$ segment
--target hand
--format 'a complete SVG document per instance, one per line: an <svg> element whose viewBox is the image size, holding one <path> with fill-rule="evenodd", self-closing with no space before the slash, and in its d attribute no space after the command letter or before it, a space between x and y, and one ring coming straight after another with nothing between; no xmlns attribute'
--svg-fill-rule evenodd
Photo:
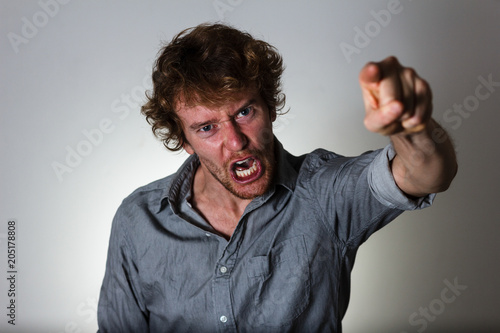
<svg viewBox="0 0 500 333"><path fill-rule="evenodd" d="M400 133L411 133L420 132L424 130L431 117L432 111L432 92L427 82L418 76L412 68L403 67L395 57L389 57L378 63L371 62L365 65L361 71L359 76L366 112L364 123L368 130L385 135L392 135Z"/></svg>

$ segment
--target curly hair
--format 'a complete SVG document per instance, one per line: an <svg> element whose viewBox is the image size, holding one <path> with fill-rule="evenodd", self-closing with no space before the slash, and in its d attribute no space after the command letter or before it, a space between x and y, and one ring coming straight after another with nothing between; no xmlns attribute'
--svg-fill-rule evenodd
<svg viewBox="0 0 500 333"><path fill-rule="evenodd" d="M203 24L182 31L161 49L153 69L153 89L146 94L147 100L141 111L150 125L155 136L160 139L168 150L177 151L181 149L186 141L181 121L176 112L176 108L181 103L188 105L219 106L234 100L237 93L250 89L256 89L263 99L272 115L279 114L285 103L285 96L281 91L281 78L284 68L282 58L273 46L261 40L255 39L249 34L223 24Z"/></svg>

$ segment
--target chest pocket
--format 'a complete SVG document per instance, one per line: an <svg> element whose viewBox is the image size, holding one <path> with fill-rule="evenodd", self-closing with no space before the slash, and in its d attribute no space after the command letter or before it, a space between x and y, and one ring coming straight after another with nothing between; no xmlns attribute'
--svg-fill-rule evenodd
<svg viewBox="0 0 500 333"><path fill-rule="evenodd" d="M305 310L309 303L310 293L309 266L304 237L298 236L278 243L273 247L268 255L249 258L247 265L247 274L254 291L253 298L253 309L246 314L253 324L259 326L281 326L289 324Z"/></svg>

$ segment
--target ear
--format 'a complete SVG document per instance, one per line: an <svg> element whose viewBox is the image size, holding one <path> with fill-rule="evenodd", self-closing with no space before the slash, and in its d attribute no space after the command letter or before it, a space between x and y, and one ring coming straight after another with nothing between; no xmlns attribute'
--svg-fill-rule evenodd
<svg viewBox="0 0 500 333"><path fill-rule="evenodd" d="M277 118L276 110L274 109L269 111L270 117L271 122L274 122Z"/></svg>
<svg viewBox="0 0 500 333"><path fill-rule="evenodd" d="M187 141L185 141L182 146L185 151L189 154L192 155L195 153L193 148L191 146Z"/></svg>

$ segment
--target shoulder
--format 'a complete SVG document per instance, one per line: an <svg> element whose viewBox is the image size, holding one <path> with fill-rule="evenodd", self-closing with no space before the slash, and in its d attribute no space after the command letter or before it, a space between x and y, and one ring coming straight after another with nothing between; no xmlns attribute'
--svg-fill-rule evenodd
<svg viewBox="0 0 500 333"><path fill-rule="evenodd" d="M124 199L120 208L127 207L146 207L153 211L159 211L165 201L179 195L180 188L187 182L189 182L198 164L198 160L196 156L189 156L176 172L168 176L145 185L138 188L130 194Z"/></svg>
<svg viewBox="0 0 500 333"><path fill-rule="evenodd" d="M116 239L119 243L123 242L127 243L129 247L138 242L132 240L142 238L146 229L153 227L155 216L162 205L163 199L171 185L173 174L164 178L152 182L136 189L125 198L123 200L116 211L112 222L111 237Z"/></svg>
<svg viewBox="0 0 500 333"><path fill-rule="evenodd" d="M117 210L113 220L113 226L116 228L123 228L128 225L130 227L135 224L138 218L154 212L161 205L163 193L170 185L172 176L169 176L162 179L157 180L149 184L139 187L123 199Z"/></svg>
<svg viewBox="0 0 500 333"><path fill-rule="evenodd" d="M367 151L357 156L345 156L325 149L319 148L306 155L302 166L303 171L315 174L319 172L336 173L341 172L345 169L361 169L366 167L380 154L381 150L371 151Z"/></svg>
<svg viewBox="0 0 500 333"><path fill-rule="evenodd" d="M154 181L148 184L142 186L138 188L124 198L122 203L120 207L131 205L150 205L160 200L163 196L167 194L171 186L174 175L170 175L168 176Z"/></svg>

